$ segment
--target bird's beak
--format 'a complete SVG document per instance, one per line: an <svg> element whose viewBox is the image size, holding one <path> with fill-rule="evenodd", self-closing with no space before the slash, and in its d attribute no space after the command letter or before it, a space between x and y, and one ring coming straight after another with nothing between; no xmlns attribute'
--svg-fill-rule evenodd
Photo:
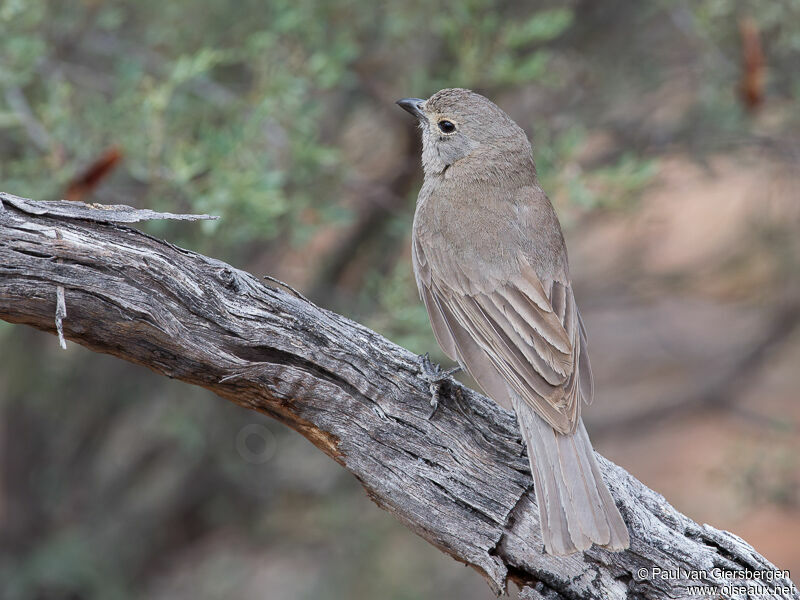
<svg viewBox="0 0 800 600"><path fill-rule="evenodd" d="M421 121L426 120L427 118L422 110L422 106L425 101L418 98L405 98L397 101L395 103Z"/></svg>

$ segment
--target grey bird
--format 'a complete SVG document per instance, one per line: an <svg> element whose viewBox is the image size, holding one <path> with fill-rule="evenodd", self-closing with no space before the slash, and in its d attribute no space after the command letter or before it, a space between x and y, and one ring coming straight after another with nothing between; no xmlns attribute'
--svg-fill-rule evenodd
<svg viewBox="0 0 800 600"><path fill-rule="evenodd" d="M576 305L570 281L566 249L560 225L552 205L539 184L529 142L524 131L500 108L483 96L465 89L443 89L426 100L407 98L396 103L416 117L422 130L424 182L419 194L413 223L412 256L416 281L437 341L445 353L463 367L495 402L515 412L528 452L546 552L557 556L588 549L593 543L616 552L629 546L629 533L600 473L588 435L580 418L581 400L589 404L593 396L593 378L588 356L586 332Z"/></svg>

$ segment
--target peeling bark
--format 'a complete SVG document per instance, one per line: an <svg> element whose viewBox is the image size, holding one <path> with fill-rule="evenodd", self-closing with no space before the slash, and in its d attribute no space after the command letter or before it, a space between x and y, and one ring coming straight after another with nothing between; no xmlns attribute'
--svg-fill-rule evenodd
<svg viewBox="0 0 800 600"><path fill-rule="evenodd" d="M225 263L174 246L120 224L155 218L198 219L208 216L162 214L125 207L104 207L64 202L36 202L0 193L0 318L55 333L59 321L66 339L150 368L158 373L206 388L246 408L261 411L294 428L359 479L369 496L424 539L482 573L496 593L503 592L509 578L523 586L523 598L691 598L691 585L751 585L750 592L718 593L729 598L800 598L787 576L768 582L737 579L752 571L772 571L776 568L736 535L693 522L618 466L599 457L601 469L631 531L631 550L613 554L597 548L563 559L544 555L528 464L513 415L481 395L452 382L443 386L442 405L430 421L428 384L419 375L418 357L364 327L282 290L272 288ZM759 595L753 585L788 588ZM678 570L673 577L652 576L655 569ZM706 571L699 582L689 578L692 571Z"/></svg>

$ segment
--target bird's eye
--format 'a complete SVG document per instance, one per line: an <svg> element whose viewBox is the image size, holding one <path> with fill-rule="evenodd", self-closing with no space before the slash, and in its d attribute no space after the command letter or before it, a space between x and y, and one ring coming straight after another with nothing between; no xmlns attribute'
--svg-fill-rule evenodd
<svg viewBox="0 0 800 600"><path fill-rule="evenodd" d="M438 123L438 127L440 131L446 134L449 134L454 132L456 128L455 124L448 120L440 120Z"/></svg>

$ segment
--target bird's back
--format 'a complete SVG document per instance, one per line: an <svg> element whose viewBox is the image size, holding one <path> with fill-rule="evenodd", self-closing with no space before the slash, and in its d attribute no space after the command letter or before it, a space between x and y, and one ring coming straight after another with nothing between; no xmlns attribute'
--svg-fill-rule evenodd
<svg viewBox="0 0 800 600"><path fill-rule="evenodd" d="M466 294L490 290L520 271L522 259L533 267L544 284L554 281L569 282L566 248L557 217L550 201L534 179L530 184L508 188L491 181L468 186L455 183L455 178L426 181L420 193L414 218L413 239L416 251L423 253L432 275Z"/></svg>

